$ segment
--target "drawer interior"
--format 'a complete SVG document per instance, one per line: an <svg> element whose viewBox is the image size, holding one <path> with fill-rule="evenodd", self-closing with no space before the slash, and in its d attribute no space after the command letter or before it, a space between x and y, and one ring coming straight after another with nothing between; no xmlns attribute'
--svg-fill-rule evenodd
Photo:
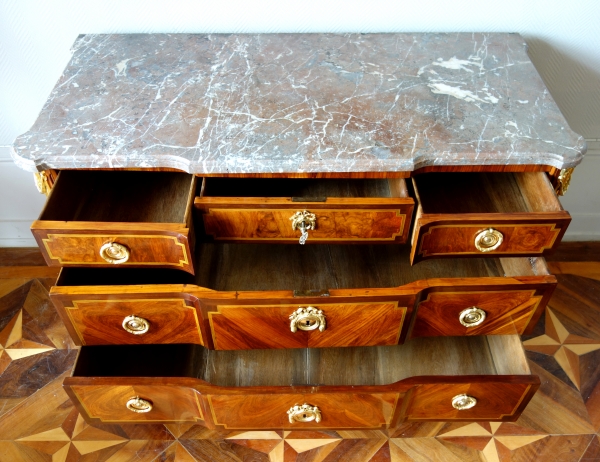
<svg viewBox="0 0 600 462"><path fill-rule="evenodd" d="M492 173L483 172L477 173L469 172L467 173L426 173L413 177L413 183L422 213L431 214L495 213L514 213L555 212L563 210L546 174L542 172Z"/></svg>
<svg viewBox="0 0 600 462"><path fill-rule="evenodd" d="M329 197L334 198L350 198L409 197L404 179L397 178L391 179L282 179L272 178L268 179L256 178L204 178L200 193L200 197L270 197L293 198L313 200L323 200Z"/></svg>
<svg viewBox="0 0 600 462"><path fill-rule="evenodd" d="M548 271L543 258L507 258L433 259L411 267L408 262L410 248L406 246L392 246L362 245L358 246L330 245L309 246L289 245L203 243L197 246L197 268L194 276L175 270L120 268L63 268L57 286L125 285L146 284L190 284L221 291L292 290L321 290L326 289L398 287L418 280L433 278L501 277L547 275Z"/></svg>
<svg viewBox="0 0 600 462"><path fill-rule="evenodd" d="M73 377L191 377L200 379L217 386L230 387L274 386L297 386L388 385L411 377L424 376L486 375L531 375L519 337L515 335L499 336L418 338L398 346L312 349L222 351L209 350L197 345L164 345L90 346L82 347Z"/></svg>
<svg viewBox="0 0 600 462"><path fill-rule="evenodd" d="M193 175L177 172L97 171L64 170L60 173L39 219L53 221L136 222L161 223L187 223L195 190L195 179Z"/></svg>

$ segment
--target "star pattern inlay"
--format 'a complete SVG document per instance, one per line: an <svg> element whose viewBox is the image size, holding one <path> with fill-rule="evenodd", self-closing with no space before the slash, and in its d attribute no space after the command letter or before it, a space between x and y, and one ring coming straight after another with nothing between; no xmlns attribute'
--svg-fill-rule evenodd
<svg viewBox="0 0 600 462"><path fill-rule="evenodd" d="M503 459L502 454L508 451L513 451L549 436L545 434L528 434L514 435L498 433L499 428L504 424L501 422L491 422L487 424L472 423L439 435L437 437L451 443L461 445L475 449L481 452L487 462L501 462Z"/></svg>
<svg viewBox="0 0 600 462"><path fill-rule="evenodd" d="M600 340L583 337L570 333L552 310L547 307L546 314L545 334L525 341L523 343L525 349L546 355L553 356L556 361L576 387L581 391L580 357L586 354L600 349Z"/></svg>
<svg viewBox="0 0 600 462"><path fill-rule="evenodd" d="M56 348L23 338L23 310L21 309L0 332L0 376L6 370L12 361L43 353Z"/></svg>

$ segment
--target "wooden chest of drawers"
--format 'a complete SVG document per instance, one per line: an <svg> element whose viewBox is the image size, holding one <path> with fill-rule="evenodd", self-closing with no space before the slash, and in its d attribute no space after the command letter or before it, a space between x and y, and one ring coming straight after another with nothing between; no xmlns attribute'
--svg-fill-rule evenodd
<svg viewBox="0 0 600 462"><path fill-rule="evenodd" d="M405 420L515 421L540 385L531 373L518 336L532 330L557 284L542 258L559 244L571 219L555 195L586 149L580 137L570 131L525 54L517 35L443 35L379 34L361 36L286 34L261 36L93 36L79 38L73 59L35 126L15 142L15 158L19 164L53 172L48 203L31 229L49 265L63 267L50 296L76 344L82 346L76 368L64 386L86 420L100 422L193 422L220 429L392 429ZM500 78L496 55L520 63ZM115 75L97 55L98 49L124 68ZM80 82L73 90L60 84L75 78ZM506 90L506 82L519 83L515 95ZM79 103L98 97L94 110ZM536 100L536 112L525 106Z"/></svg>
<svg viewBox="0 0 600 462"><path fill-rule="evenodd" d="M402 347L379 347L229 351L210 351L198 346L172 345L90 347L82 351L73 376L65 381L66 388L84 416L98 422L199 422L211 428L233 429L330 428L391 428L405 420L515 420L539 385L539 379L530 373L517 335L489 337L444 337L414 340ZM464 396L476 398L475 407L459 410L457 402ZM128 412L128 403L134 395L144 401L137 403L145 412Z"/></svg>

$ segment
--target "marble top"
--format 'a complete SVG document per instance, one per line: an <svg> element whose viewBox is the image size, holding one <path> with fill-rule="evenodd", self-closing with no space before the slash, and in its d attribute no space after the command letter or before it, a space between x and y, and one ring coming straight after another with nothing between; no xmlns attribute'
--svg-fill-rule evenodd
<svg viewBox="0 0 600 462"><path fill-rule="evenodd" d="M195 173L378 172L410 171L426 166L501 165L543 164L561 168L576 166L585 152L585 140L570 129L527 55L525 41L517 34L294 34L228 35L167 34L83 35L74 44L72 58L30 130L16 139L12 155L18 165L28 170L86 168L138 168L169 167Z"/></svg>

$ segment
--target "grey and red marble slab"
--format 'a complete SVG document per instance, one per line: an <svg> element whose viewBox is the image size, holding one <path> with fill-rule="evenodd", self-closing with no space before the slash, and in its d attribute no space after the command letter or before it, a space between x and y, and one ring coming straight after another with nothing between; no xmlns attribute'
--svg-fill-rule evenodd
<svg viewBox="0 0 600 462"><path fill-rule="evenodd" d="M138 168L169 167L195 173L376 172L410 171L427 166L506 165L540 164L563 168L578 165L585 151L585 140L570 129L527 55L525 42L518 34L304 34L216 35L173 34L87 35L77 38L72 58L31 129L14 141L13 158L24 169Z"/></svg>

